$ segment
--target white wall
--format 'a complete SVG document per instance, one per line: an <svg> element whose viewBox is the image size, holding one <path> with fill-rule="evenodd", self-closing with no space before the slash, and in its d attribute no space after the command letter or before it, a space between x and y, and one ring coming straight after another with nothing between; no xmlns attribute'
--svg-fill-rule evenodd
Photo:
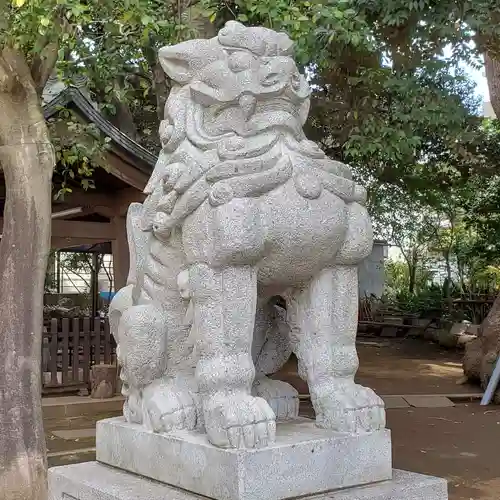
<svg viewBox="0 0 500 500"><path fill-rule="evenodd" d="M360 298L374 294L377 298L383 295L385 283L385 272L384 263L388 255L388 246L386 242L375 241L371 255L363 262L359 266L359 290Z"/></svg>

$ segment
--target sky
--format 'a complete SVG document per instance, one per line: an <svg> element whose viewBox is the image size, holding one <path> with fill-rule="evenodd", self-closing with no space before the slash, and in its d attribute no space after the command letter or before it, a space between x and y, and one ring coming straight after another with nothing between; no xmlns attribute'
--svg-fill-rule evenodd
<svg viewBox="0 0 500 500"><path fill-rule="evenodd" d="M489 101L489 94L484 68L477 70L473 68L469 67L470 68L466 68L468 73L471 77L476 83L476 93L483 98L483 101Z"/></svg>

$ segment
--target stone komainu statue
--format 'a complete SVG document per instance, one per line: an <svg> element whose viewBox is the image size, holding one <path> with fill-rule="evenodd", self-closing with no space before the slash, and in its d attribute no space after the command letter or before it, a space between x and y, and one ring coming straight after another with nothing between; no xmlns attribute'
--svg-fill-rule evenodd
<svg viewBox="0 0 500 500"><path fill-rule="evenodd" d="M251 28L229 21L214 39L190 41L161 49L159 56L165 72L174 82L160 130L163 149L145 191L146 202L129 207L128 228L131 264L128 286L117 294L110 307L111 326L119 347L126 419L161 433L183 428L205 430L211 443L221 447L257 447L273 443L277 419L295 418L298 413L298 393L288 384L265 377L279 369L294 351L299 361L299 374L308 382L318 426L353 433L378 430L386 425L383 403L373 391L353 383L358 361L355 345L358 299L357 265L372 251L372 231L365 205L365 190L354 183L347 165L329 159L314 143L306 139L302 129L308 114L310 90L292 58L292 43L287 35L262 28ZM272 301L278 295L286 300L286 312Z"/></svg>

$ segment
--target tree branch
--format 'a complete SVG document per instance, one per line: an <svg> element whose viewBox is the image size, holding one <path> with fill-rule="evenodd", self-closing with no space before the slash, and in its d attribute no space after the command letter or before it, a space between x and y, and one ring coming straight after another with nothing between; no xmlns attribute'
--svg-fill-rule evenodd
<svg viewBox="0 0 500 500"><path fill-rule="evenodd" d="M128 73L128 74L133 75L148 81L152 83L152 79L150 75L149 75L144 72L138 70L131 67L125 66L123 66L123 70Z"/></svg>
<svg viewBox="0 0 500 500"><path fill-rule="evenodd" d="M8 93L12 92L14 88L17 81L17 77L15 72L13 69L3 57L0 53L0 92Z"/></svg>
<svg viewBox="0 0 500 500"><path fill-rule="evenodd" d="M59 42L49 42L43 49L39 55L33 61L31 66L32 74L38 94L41 95L46 84L56 65L58 58L59 46Z"/></svg>

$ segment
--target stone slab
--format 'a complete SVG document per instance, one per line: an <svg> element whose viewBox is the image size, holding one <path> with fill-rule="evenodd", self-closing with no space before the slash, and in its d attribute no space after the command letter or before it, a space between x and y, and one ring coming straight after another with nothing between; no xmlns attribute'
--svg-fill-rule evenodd
<svg viewBox="0 0 500 500"><path fill-rule="evenodd" d="M398 328L396 327L391 327L393 326L389 327L384 327L381 332L381 337L397 337L398 335Z"/></svg>
<svg viewBox="0 0 500 500"><path fill-rule="evenodd" d="M381 396L384 402L386 410L390 409L409 408L410 406L405 399L401 396L394 396L388 395L390 396Z"/></svg>
<svg viewBox="0 0 500 500"><path fill-rule="evenodd" d="M464 334L467 330L469 325L465 323L454 323L451 328L450 330L450 334L456 335L460 335Z"/></svg>
<svg viewBox="0 0 500 500"><path fill-rule="evenodd" d="M479 336L480 325L479 325L472 324L468 325L466 333L469 334Z"/></svg>
<svg viewBox="0 0 500 500"><path fill-rule="evenodd" d="M389 430L354 436L317 428L312 420L302 419L289 423L278 423L276 443L266 448L248 450L223 449L211 446L205 434L186 431L178 431L167 434L157 434L147 431L141 426L127 423L122 417L97 422L97 460L103 463L218 500L277 500L370 483L390 479L392 472L391 439Z"/></svg>
<svg viewBox="0 0 500 500"><path fill-rule="evenodd" d="M43 418L50 418L79 417L83 415L97 415L103 413L117 412L115 414L121 414L123 409L124 397L120 395L115 397L103 400L92 399L89 397L75 396L53 397L46 397L42 398Z"/></svg>
<svg viewBox="0 0 500 500"><path fill-rule="evenodd" d="M410 396L404 396L404 398L409 405L418 408L430 408L451 407L456 405L447 397L443 395L412 395Z"/></svg>
<svg viewBox="0 0 500 500"><path fill-rule="evenodd" d="M195 494L95 462L89 462L80 464L57 467L49 469L49 500L202 500L202 497ZM394 470L392 480L366 486L328 492L312 497L304 497L300 500L438 500L448 500L447 485L445 480L402 471Z"/></svg>
<svg viewBox="0 0 500 500"><path fill-rule="evenodd" d="M52 431L53 435L61 439L66 440L87 439L96 437L96 428L89 428L87 429L68 429L56 430Z"/></svg>

